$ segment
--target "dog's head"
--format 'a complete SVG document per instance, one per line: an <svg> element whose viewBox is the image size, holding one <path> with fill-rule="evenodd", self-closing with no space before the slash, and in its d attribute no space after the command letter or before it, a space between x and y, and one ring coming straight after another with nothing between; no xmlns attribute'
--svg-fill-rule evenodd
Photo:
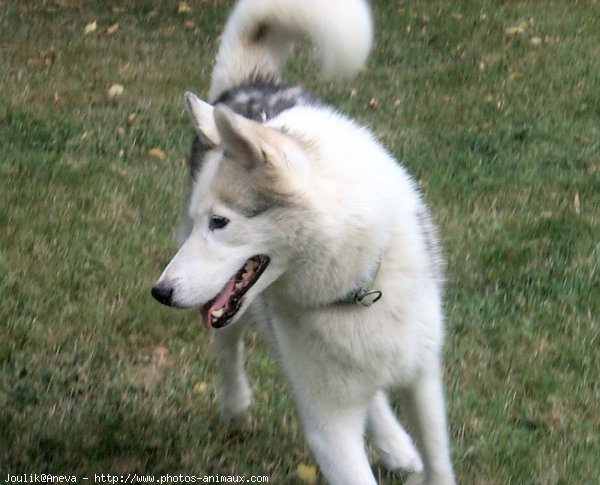
<svg viewBox="0 0 600 485"><path fill-rule="evenodd" d="M152 290L152 295L161 303L178 308L199 308L206 327L222 327L236 320L256 297L287 270L294 222L285 215L285 208L299 203L300 188L308 162L303 150L286 134L241 117L223 105L211 106L190 93L185 94L186 105L203 147L204 156L195 176L189 207L189 217L192 222L191 232Z"/></svg>

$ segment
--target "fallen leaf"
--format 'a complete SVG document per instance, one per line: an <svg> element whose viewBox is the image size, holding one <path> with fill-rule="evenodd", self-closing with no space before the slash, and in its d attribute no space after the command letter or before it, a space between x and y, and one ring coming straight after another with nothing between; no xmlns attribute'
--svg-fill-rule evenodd
<svg viewBox="0 0 600 485"><path fill-rule="evenodd" d="M191 20L186 20L184 23L184 27L188 29L194 29L196 26L195 22L194 22Z"/></svg>
<svg viewBox="0 0 600 485"><path fill-rule="evenodd" d="M358 93L356 89L354 88L352 88L350 92L350 96L351 98L355 97Z"/></svg>
<svg viewBox="0 0 600 485"><path fill-rule="evenodd" d="M509 81L516 81L520 80L524 78L524 73L521 71L512 71L509 75Z"/></svg>
<svg viewBox="0 0 600 485"><path fill-rule="evenodd" d="M524 33L528 25L529 24L525 21L521 21L516 25L510 27L505 30L505 34L508 36L516 36L516 35Z"/></svg>
<svg viewBox="0 0 600 485"><path fill-rule="evenodd" d="M89 23L84 27L84 35L88 35L94 33L97 29L97 23L98 22L94 21Z"/></svg>
<svg viewBox="0 0 600 485"><path fill-rule="evenodd" d="M536 46L536 47L541 45L542 44L542 40L540 37L536 36L534 37L532 37L531 40L532 45Z"/></svg>
<svg viewBox="0 0 600 485"><path fill-rule="evenodd" d="M579 192L576 192L574 198L574 208L576 213L579 214L580 212L580 197Z"/></svg>
<svg viewBox="0 0 600 485"><path fill-rule="evenodd" d="M178 13L182 14L186 14L191 12L191 9L187 3L188 2L180 2L178 8Z"/></svg>
<svg viewBox="0 0 600 485"><path fill-rule="evenodd" d="M20 170L14 167L6 167L8 168L3 168L0 173L4 174L5 175L18 175Z"/></svg>
<svg viewBox="0 0 600 485"><path fill-rule="evenodd" d="M133 125L136 121L137 120L137 116L135 112L134 112L128 115L127 122L129 125Z"/></svg>
<svg viewBox="0 0 600 485"><path fill-rule="evenodd" d="M160 360L164 359L169 353L169 348L165 345L159 345L161 346L157 346L154 350L154 355Z"/></svg>
<svg viewBox="0 0 600 485"><path fill-rule="evenodd" d="M296 474L299 479L305 483L312 484L316 484L317 482L316 467L303 464L299 464L296 470Z"/></svg>
<svg viewBox="0 0 600 485"><path fill-rule="evenodd" d="M590 142L589 139L584 136L576 134L575 136L574 134L574 140L579 144L585 146L589 145Z"/></svg>
<svg viewBox="0 0 600 485"><path fill-rule="evenodd" d="M150 149L147 153L149 157L156 159L160 161L164 161L165 160L167 156L165 152L160 148L159 147L155 147L155 148Z"/></svg>
<svg viewBox="0 0 600 485"><path fill-rule="evenodd" d="M60 100L61 99L59 94L58 91L55 91L53 95L54 104L58 104Z"/></svg>
<svg viewBox="0 0 600 485"><path fill-rule="evenodd" d="M371 109L375 109L377 107L378 101L376 97L372 97L369 101L368 103L368 107Z"/></svg>
<svg viewBox="0 0 600 485"><path fill-rule="evenodd" d="M107 94L109 98L114 98L119 96L123 94L124 90L124 86L123 86L119 84L114 84L107 90Z"/></svg>
<svg viewBox="0 0 600 485"><path fill-rule="evenodd" d="M119 28L119 24L117 23L115 23L105 29L103 33L105 36L109 36L114 34Z"/></svg>
<svg viewBox="0 0 600 485"><path fill-rule="evenodd" d="M193 393L196 394L201 394L205 393L208 387L207 383L205 382L199 382L195 384L193 388Z"/></svg>

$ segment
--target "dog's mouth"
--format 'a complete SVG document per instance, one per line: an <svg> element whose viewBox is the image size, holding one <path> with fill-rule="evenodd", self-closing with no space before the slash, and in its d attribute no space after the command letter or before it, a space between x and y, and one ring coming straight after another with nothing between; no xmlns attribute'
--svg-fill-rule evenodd
<svg viewBox="0 0 600 485"><path fill-rule="evenodd" d="M221 328L228 324L240 309L243 303L243 297L258 280L267 267L270 261L269 257L265 255L257 255L248 259L242 268L230 278L224 287L216 297L204 305L200 310L204 325L207 329L212 327L217 328Z"/></svg>

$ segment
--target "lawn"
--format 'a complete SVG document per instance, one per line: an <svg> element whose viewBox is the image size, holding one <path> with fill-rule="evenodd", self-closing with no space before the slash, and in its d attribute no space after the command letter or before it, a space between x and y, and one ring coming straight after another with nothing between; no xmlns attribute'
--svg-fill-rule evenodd
<svg viewBox="0 0 600 485"><path fill-rule="evenodd" d="M216 0L160 1L0 0L0 292L0 474L48 473L91 477L95 474L267 475L276 484L303 483L297 465L314 466L282 375L261 342L250 335L248 365L255 396L251 428L243 432L226 430L219 423L212 351L198 314L164 309L151 299L149 290L176 248L174 235L187 190L186 159L193 134L183 109L182 94L187 88L205 96L219 35L231 2ZM441 230L447 264L446 382L453 461L461 484L600 484L600 3L596 0L411 2L372 1L376 20L376 46L365 69L351 82L322 83L306 55L300 54L289 64L288 81L301 83L341 110L369 126L415 176ZM383 484L402 483L402 478L385 472L374 458L374 469Z"/></svg>

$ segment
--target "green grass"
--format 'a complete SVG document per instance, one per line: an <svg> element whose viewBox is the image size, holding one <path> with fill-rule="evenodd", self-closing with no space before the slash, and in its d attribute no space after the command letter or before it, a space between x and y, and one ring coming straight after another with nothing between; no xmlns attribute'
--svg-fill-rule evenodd
<svg viewBox="0 0 600 485"><path fill-rule="evenodd" d="M213 357L198 314L165 310L150 299L149 289L175 249L173 235L186 190L185 158L193 135L180 98L187 88L205 95L219 35L230 2L190 0L191 14L178 13L178 2L141 0L114 3L74 1L53 2L0 0L0 292L0 471L16 474L46 472L85 475L101 473L269 474L271 483L295 484L298 463L313 464L282 376L262 345L251 336L249 366L255 397L252 428L247 433L229 433L218 424ZM596 484L600 482L600 339L600 4L596 1L433 1L425 2L375 1L377 43L367 69L351 82L332 84L319 83L303 55L289 66L289 80L301 83L374 130L418 179L442 232L448 264L446 376L453 459L460 484ZM105 93L115 82L124 85L124 95L110 100ZM383 484L402 482L374 464ZM158 146L168 155L164 161L149 157L146 152ZM84 36L84 26L96 20L98 29ZM110 36L103 32L116 22L120 27Z"/></svg>

